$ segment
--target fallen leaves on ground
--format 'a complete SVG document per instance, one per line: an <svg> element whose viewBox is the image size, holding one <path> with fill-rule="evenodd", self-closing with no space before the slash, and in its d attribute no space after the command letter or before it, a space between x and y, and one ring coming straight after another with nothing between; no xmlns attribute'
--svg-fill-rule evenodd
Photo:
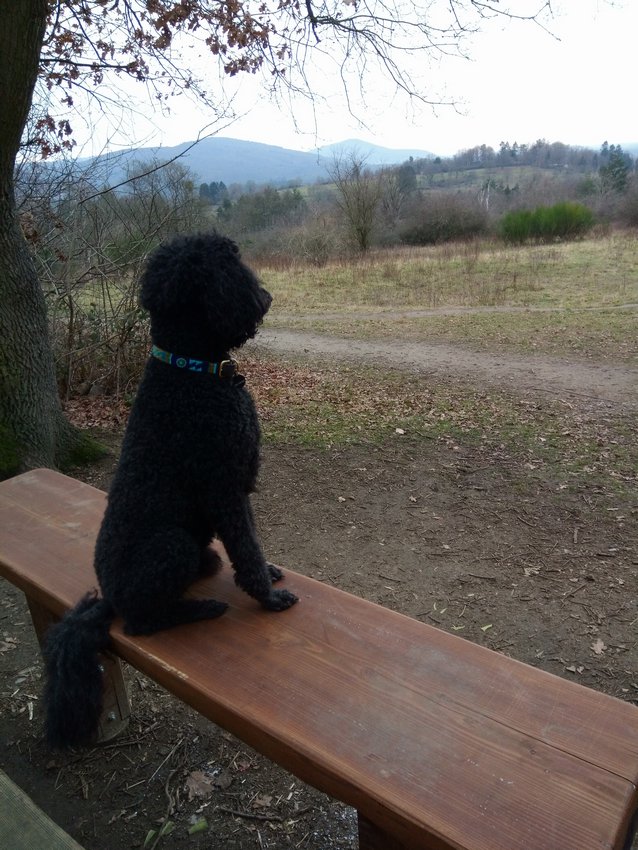
<svg viewBox="0 0 638 850"><path fill-rule="evenodd" d="M131 405L123 399L104 395L94 397L90 396L75 397L63 403L63 408L68 418L73 425L81 429L98 428L109 430L118 430L124 427L127 421Z"/></svg>
<svg viewBox="0 0 638 850"><path fill-rule="evenodd" d="M599 638L591 644L591 648L595 655L601 656L607 648L606 644Z"/></svg>
<svg viewBox="0 0 638 850"><path fill-rule="evenodd" d="M604 476L619 485L633 486L638 465L638 426L619 414L603 410L604 404L592 401L577 404L571 399L541 400L529 394L519 395L500 388L477 388L462 380L435 380L389 368L382 370L325 361L315 368L296 360L251 355L241 358L240 366L257 406L267 437L269 433L277 440L329 445L373 439L394 433L398 435L442 440L452 452L461 452L461 442L468 439L483 446L494 462L515 462L532 472L550 464L563 471L556 489L567 489L576 477ZM104 396L86 396L68 400L63 407L72 423L81 428L123 429L131 407L127 400Z"/></svg>

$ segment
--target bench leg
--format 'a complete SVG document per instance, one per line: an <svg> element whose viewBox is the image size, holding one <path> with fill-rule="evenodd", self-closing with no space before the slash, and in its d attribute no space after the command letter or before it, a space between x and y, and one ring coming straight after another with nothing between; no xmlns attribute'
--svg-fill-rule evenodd
<svg viewBox="0 0 638 850"><path fill-rule="evenodd" d="M108 652L101 655L101 664L103 668L104 696L103 710L100 721L97 743L103 743L116 737L122 733L128 725L130 714L130 706L126 687L123 676L120 660ZM59 620L48 610L33 600L27 597L27 601L36 635L41 646L47 630Z"/></svg>
<svg viewBox="0 0 638 850"><path fill-rule="evenodd" d="M358 828L359 850L410 850L407 846L380 829L358 812ZM428 850L429 845L420 843L419 850Z"/></svg>

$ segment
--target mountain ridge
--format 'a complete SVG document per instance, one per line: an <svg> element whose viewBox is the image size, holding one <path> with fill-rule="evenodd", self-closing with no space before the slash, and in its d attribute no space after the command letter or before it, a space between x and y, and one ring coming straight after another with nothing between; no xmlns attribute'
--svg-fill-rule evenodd
<svg viewBox="0 0 638 850"><path fill-rule="evenodd" d="M166 161L176 159L195 173L197 182L224 182L227 186L236 183L244 184L250 182L260 185L268 184L280 186L310 183L329 179L329 168L335 157L354 155L363 159L370 168L401 164L412 156L428 158L434 155L427 151L392 149L355 139L344 141L306 152L263 143L236 139L229 137L215 136L195 142L189 141L174 146L134 148L113 153L107 153L94 158L92 162L109 172L108 183L113 186L125 179L126 172L134 163L147 164L153 160Z"/></svg>

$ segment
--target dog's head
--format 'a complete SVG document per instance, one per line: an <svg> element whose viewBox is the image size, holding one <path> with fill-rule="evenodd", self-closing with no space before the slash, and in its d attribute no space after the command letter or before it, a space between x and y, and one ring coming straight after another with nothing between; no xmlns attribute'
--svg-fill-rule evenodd
<svg viewBox="0 0 638 850"><path fill-rule="evenodd" d="M237 348L254 336L272 300L254 273L242 262L237 245L227 237L212 232L188 236L181 236L161 245L149 258L141 280L140 304L150 312L153 341L160 347L204 359Z"/></svg>

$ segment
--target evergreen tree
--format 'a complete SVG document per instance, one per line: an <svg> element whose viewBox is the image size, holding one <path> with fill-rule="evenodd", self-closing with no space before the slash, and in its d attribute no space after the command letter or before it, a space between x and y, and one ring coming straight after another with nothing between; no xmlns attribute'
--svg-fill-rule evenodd
<svg viewBox="0 0 638 850"><path fill-rule="evenodd" d="M609 190L618 193L623 193L627 188L632 161L630 156L624 153L620 145L609 145L606 141L601 149L601 159L604 163L599 170L599 174L603 190Z"/></svg>

